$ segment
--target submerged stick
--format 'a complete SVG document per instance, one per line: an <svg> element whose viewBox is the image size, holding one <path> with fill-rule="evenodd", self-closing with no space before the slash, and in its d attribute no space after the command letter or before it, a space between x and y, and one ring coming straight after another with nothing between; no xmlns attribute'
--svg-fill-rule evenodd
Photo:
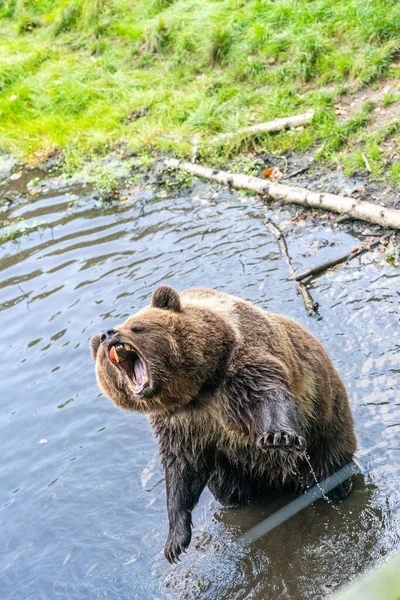
<svg viewBox="0 0 400 600"><path fill-rule="evenodd" d="M393 234L388 233L371 243L364 246L358 250L343 255L334 259L326 261L299 274L294 274L293 278L296 282L300 282L312 276L323 272L330 268L342 263L350 261L359 256L381 244L381 242L387 239Z"/></svg>
<svg viewBox="0 0 400 600"><path fill-rule="evenodd" d="M250 135L262 132L273 132L304 125L310 122L314 115L314 110L307 111L309 112L284 118L277 118L271 121L247 127L240 129L235 132L221 134L213 138L211 141L216 142L233 138L242 135Z"/></svg>
<svg viewBox="0 0 400 600"><path fill-rule="evenodd" d="M319 483L299 497L294 500L248 531L239 538L239 541L250 544L266 534L311 504L316 500L322 497L351 477L360 471L358 465L353 461L335 473Z"/></svg>
<svg viewBox="0 0 400 600"><path fill-rule="evenodd" d="M293 279L296 271L295 270L292 264L288 249L284 235L280 229L269 217L265 217L264 223L269 231L273 234L279 245L282 256L285 258ZM318 314L318 303L314 301L310 293L304 284L298 281L296 281L297 288L303 300L304 304L309 316L314 316Z"/></svg>
<svg viewBox="0 0 400 600"><path fill-rule="evenodd" d="M166 159L165 165L171 168L184 170L198 176L217 181L235 188L251 190L261 195L281 200L283 203L300 205L320 209L332 211L340 214L345 213L351 217L393 229L400 229L400 210L391 209L349 197L321 192L313 192L305 188L289 186L242 174L235 174L174 159Z"/></svg>

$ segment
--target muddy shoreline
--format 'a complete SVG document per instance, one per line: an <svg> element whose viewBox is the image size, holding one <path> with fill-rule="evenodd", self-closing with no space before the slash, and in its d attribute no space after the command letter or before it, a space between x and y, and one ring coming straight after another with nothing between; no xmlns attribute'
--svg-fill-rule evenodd
<svg viewBox="0 0 400 600"><path fill-rule="evenodd" d="M34 179L51 178L50 186L84 183L92 186L96 192L96 181L101 175L101 169L115 179L122 193L126 188L123 183L135 176L138 185L159 187L187 187L188 179L182 181L182 177L167 170L164 166L164 159L171 155L137 155L122 149L111 151L108 156L96 160L90 159L80 168L70 172L65 170L63 159L56 155L38 166L29 166L25 165L12 156L0 153L0 187L2 200L13 200L17 195L29 192L28 183L32 188ZM266 153L241 155L223 165L219 164L218 167L225 170L262 177L263 169L277 167L283 175L279 182L304 187L314 191L327 192L352 197L391 208L400 209L400 188L390 183L383 177L377 179L365 172L357 172L347 177L341 167L321 162L315 160L316 148L299 155L292 153L281 156Z"/></svg>
<svg viewBox="0 0 400 600"><path fill-rule="evenodd" d="M143 192L163 196L182 194L210 201L225 195L242 200L247 196L254 195L244 191L232 191L217 183L202 180L188 174L167 169L164 164L165 156L138 155L121 150L112 152L105 158L87 161L81 169L67 172L60 157L55 156L38 167L27 167L8 155L0 155L0 210L2 214L2 230L0 234L0 243L15 239L36 229L45 228L45 223L36 221L30 225L8 217L9 213L19 205L27 205L33 198L38 199L66 190L71 199L67 209L73 209L74 204L87 200L94 201L97 207L110 208L135 201ZM265 168L277 168L282 175L280 182L307 188L311 190L328 192L344 195L395 209L400 209L400 195L397 189L380 181L375 181L363 172L347 178L342 171L314 161L314 154L310 152L300 155L290 155L283 157L266 154L241 156L229 162L224 168L233 172L262 176ZM283 230L287 232L307 221L315 225L339 227L361 238L367 243L385 232L384 228L360 221L346 219L328 211L310 209L291 205L288 210L292 214L291 223L283 223ZM392 232L387 261L399 266L400 233ZM258 198L269 208L281 208L281 202ZM384 254L387 248L380 246L379 251Z"/></svg>

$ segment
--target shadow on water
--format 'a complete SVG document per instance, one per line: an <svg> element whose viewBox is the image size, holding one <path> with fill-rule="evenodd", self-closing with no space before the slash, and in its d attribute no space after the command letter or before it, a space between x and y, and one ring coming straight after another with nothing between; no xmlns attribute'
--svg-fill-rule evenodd
<svg viewBox="0 0 400 600"><path fill-rule="evenodd" d="M40 219L47 226L0 247L0 309L2 316L2 367L0 406L0 503L1 507L0 594L2 600L115 598L122 599L276 599L313 600L324 597L400 545L399 506L400 445L399 374L399 270L389 266L378 252L362 257L362 267L355 261L312 281L312 293L321 306L322 321L308 319L276 245L262 224L262 207L228 192L199 184L186 196L167 197L143 190L122 204L102 209L88 196L71 205L68 192L82 194L82 189L46 189L31 199L22 199L3 210L4 220L25 217L25 224ZM247 548L237 542L240 535L293 499L290 494L272 493L265 501L240 510L226 511L205 491L194 513L193 543L179 565L171 567L161 553L167 532L164 482L155 442L145 417L119 412L98 391L88 348L89 336L124 319L147 302L155 286L165 281L181 290L193 286L209 286L247 298L262 307L291 316L310 329L326 347L349 390L366 480L358 476L353 494L336 510L321 499ZM288 244L295 264L300 270L359 244L356 230L337 230L329 224L307 220L288 232ZM287 222L292 213L275 208L274 219Z"/></svg>

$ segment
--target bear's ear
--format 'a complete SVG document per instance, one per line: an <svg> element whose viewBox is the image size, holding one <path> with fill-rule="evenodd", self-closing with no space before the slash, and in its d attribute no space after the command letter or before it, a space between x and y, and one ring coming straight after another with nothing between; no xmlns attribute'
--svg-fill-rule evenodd
<svg viewBox="0 0 400 600"><path fill-rule="evenodd" d="M93 359L96 360L98 350L101 342L101 338L100 335L94 335L90 340L90 344L91 354Z"/></svg>
<svg viewBox="0 0 400 600"><path fill-rule="evenodd" d="M179 293L175 289L170 286L166 285L162 285L157 288L153 293L152 298L152 307L180 312L181 310L181 305Z"/></svg>

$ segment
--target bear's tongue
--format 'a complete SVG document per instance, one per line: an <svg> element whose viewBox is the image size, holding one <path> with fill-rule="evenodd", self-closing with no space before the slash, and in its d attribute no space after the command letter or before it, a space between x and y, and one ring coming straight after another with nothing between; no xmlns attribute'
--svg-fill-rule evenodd
<svg viewBox="0 0 400 600"><path fill-rule="evenodd" d="M136 383L139 387L143 385L147 380L147 370L145 365L142 360L139 357L135 360L134 365L134 370Z"/></svg>

